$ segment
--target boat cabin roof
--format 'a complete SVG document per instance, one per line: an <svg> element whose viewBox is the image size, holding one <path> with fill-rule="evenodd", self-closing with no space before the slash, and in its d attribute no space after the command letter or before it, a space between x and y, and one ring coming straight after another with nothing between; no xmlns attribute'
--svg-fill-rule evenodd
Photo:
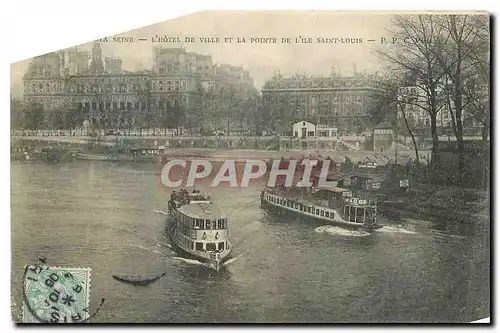
<svg viewBox="0 0 500 333"><path fill-rule="evenodd" d="M132 147L128 149L131 151L151 151L149 150L156 151L160 149L157 147Z"/></svg>
<svg viewBox="0 0 500 333"><path fill-rule="evenodd" d="M318 193L322 191L324 191L336 193L350 192L350 190L348 189L338 187L330 186L328 187L321 187L317 189L316 190L314 193Z"/></svg>
<svg viewBox="0 0 500 333"><path fill-rule="evenodd" d="M190 203L192 204L183 205L178 209L180 213L184 215L192 218L203 219L213 219L226 218L226 216L222 209L218 206L214 204L204 203Z"/></svg>

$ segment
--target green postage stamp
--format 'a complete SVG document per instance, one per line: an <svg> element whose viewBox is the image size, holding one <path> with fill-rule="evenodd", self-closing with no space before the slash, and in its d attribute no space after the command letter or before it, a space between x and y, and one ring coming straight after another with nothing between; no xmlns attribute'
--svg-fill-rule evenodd
<svg viewBox="0 0 500 333"><path fill-rule="evenodd" d="M91 268L77 268L46 266L32 264L25 267L23 279L23 323L70 323L85 322L89 317L89 313L91 272Z"/></svg>

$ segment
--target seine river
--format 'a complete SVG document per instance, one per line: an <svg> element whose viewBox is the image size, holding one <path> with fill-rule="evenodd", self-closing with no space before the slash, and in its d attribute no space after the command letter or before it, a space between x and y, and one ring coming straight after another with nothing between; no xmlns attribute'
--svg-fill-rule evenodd
<svg viewBox="0 0 500 333"><path fill-rule="evenodd" d="M37 262L39 257L45 257L50 265L88 267L92 268L91 305L95 311L102 298L106 300L92 322L119 323L209 322L280 323L303 322L341 323L352 322L467 322L489 316L490 267L489 226L473 220L467 234L458 234L448 230L434 230L432 222L423 220L380 221L386 226L367 237L346 236L337 228L323 228L298 220L285 220L267 215L259 206L260 186L210 189L214 199L228 214L235 259L220 274L215 274L195 261L180 258L171 250L165 230L164 210L171 190L161 186L157 168L151 164L126 164L85 161L76 161L69 164L11 163L12 302L14 320L20 320L22 297L22 275L24 265ZM155 276L165 272L165 276L146 288L117 282L111 275Z"/></svg>

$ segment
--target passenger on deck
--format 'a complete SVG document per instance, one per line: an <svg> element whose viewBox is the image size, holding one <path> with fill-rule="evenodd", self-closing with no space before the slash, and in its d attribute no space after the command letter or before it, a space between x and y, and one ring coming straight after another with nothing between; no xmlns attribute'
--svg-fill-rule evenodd
<svg viewBox="0 0 500 333"><path fill-rule="evenodd" d="M177 192L173 191L170 198L169 203L169 207L173 208L177 208L177 205L175 200L179 199L178 198Z"/></svg>
<svg viewBox="0 0 500 333"><path fill-rule="evenodd" d="M182 188L181 193L182 197L181 198L182 205L188 204L189 202L189 194L187 190L183 189Z"/></svg>

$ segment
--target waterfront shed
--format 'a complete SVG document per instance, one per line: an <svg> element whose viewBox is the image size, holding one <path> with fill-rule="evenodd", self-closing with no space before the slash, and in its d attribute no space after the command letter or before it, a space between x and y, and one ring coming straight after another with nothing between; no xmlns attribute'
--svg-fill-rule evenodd
<svg viewBox="0 0 500 333"><path fill-rule="evenodd" d="M316 126L313 124L309 122L305 121L301 121L296 123L293 125L293 136L297 138L303 138L314 137L315 135L316 130Z"/></svg>

